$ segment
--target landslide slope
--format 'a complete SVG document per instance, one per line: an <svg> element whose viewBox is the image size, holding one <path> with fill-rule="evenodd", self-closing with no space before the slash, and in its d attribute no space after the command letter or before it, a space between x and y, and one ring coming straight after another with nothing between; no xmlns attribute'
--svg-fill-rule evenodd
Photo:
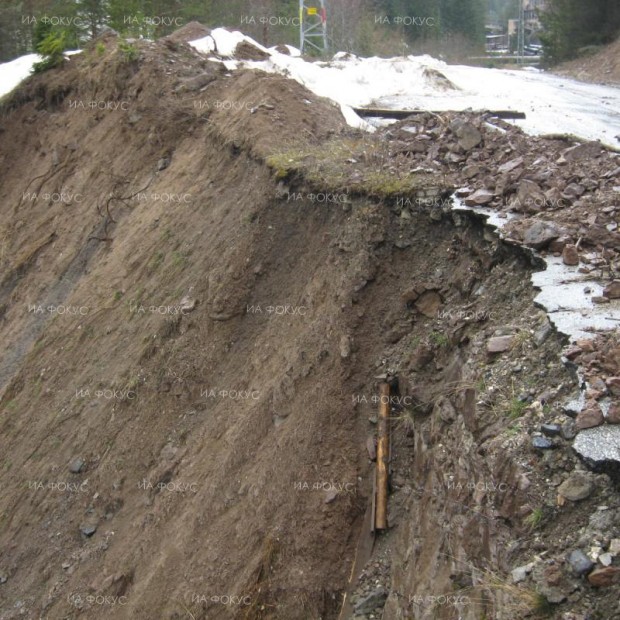
<svg viewBox="0 0 620 620"><path fill-rule="evenodd" d="M270 612L276 598L285 618L334 611L349 568L337 559L350 552L361 496L352 494L327 505L325 491L303 489L323 481L358 482L355 419L341 389L342 361L336 350L342 318L340 296L352 277L328 259L327 242L346 214L321 207L308 212L275 199L271 172L260 159L272 143L318 141L345 128L338 109L284 78L253 72L227 74L223 66L174 41L141 44L136 52L122 52L112 36L52 72L30 79L3 103L1 129L3 251L1 292L2 324L2 495L0 510L3 583L1 617L133 617L226 617L230 614ZM88 603L88 595L125 596L120 605ZM211 597L248 597L242 606L213 603ZM295 314L268 312L267 306L296 306ZM252 393L241 398L220 395L232 390Z"/></svg>
<svg viewBox="0 0 620 620"><path fill-rule="evenodd" d="M572 451L562 400L580 390L573 365L558 363L564 340L534 304L530 276L543 262L517 242L504 243L473 212L455 211L447 196L454 187L511 189L522 175L549 174L539 153L566 150L565 137L538 142L509 127L494 128L476 115L424 115L370 136L347 128L339 110L293 81L255 71L229 71L217 58L202 56L176 37L129 46L108 35L58 69L30 79L1 103L0 337L4 345L0 365L0 618L330 619L524 618L548 611L554 617L613 617L618 608L614 588L589 583L566 562L567 552L603 541L606 550L620 537L619 497L606 474L589 474L589 494L577 503L559 502L556 487L583 469ZM389 530L373 543L366 521L372 490L377 383L389 375L397 377L393 420ZM597 206L609 192L615 155L605 152L588 164L601 175ZM484 132L483 143L465 151L454 143L460 126ZM489 171L522 153L521 165L496 185ZM559 214L573 225L587 219L569 205ZM542 422L552 423L553 439L540 443ZM439 604L445 594L455 594L462 603Z"/></svg>

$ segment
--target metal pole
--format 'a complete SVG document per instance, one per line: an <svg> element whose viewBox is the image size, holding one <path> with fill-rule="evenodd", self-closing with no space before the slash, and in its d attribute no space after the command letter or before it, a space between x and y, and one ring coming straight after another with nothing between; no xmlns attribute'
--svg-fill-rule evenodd
<svg viewBox="0 0 620 620"><path fill-rule="evenodd" d="M380 404L378 424L377 456L376 463L376 504L375 529L380 530L387 529L388 525L387 520L388 488L388 471L390 455L389 440L390 386L387 382L380 384Z"/></svg>
<svg viewBox="0 0 620 620"><path fill-rule="evenodd" d="M524 53L525 25L525 19L524 2L527 0L519 0L519 10L518 33L518 48L517 52L518 58L518 63L523 65Z"/></svg>

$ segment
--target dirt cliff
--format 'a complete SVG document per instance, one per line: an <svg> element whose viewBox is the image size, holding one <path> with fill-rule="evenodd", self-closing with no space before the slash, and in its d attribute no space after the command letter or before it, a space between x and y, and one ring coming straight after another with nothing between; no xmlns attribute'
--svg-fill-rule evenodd
<svg viewBox="0 0 620 620"><path fill-rule="evenodd" d="M558 400L579 388L573 366L559 363L565 338L552 329L544 311L536 307L529 277L543 262L519 243L504 244L477 215L444 209L443 198L459 185L462 160L483 149L447 149L449 118L433 138L446 170L419 171L412 165L422 150L387 132L373 137L348 129L337 107L283 77L248 71L229 72L216 57L205 57L175 38L125 48L110 34L60 68L28 80L1 104L2 226L0 417L2 495L0 499L0 618L237 618L326 619L355 618L523 618L545 612L560 618L611 617L618 612L611 570L602 586L574 574L564 555L577 543L565 531L582 527L579 548L595 544L611 555L620 533L617 493L608 474L587 472L589 490L577 503L558 508L555 488L581 467L565 433L543 449L531 444L541 425L563 415ZM377 383L396 376L399 399L393 409L393 471L388 532L372 541L365 521L372 492ZM601 171L613 163L612 153L601 156ZM464 114L452 131L473 121ZM512 577L523 562L523 579ZM488 181L481 169L474 182Z"/></svg>

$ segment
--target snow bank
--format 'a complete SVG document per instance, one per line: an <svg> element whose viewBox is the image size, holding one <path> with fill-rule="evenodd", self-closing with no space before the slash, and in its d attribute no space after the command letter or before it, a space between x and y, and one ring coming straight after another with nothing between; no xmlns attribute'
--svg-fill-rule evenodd
<svg viewBox="0 0 620 620"><path fill-rule="evenodd" d="M361 58L339 51L330 62L306 62L301 56L281 54L275 48L267 49L241 33L217 29L213 35L222 38L223 44L220 54L231 57L238 42L245 41L268 53L269 59L261 61L229 61L227 68L249 67L290 76L318 95L332 99L347 110L347 121L356 126L370 127L349 108L371 106L406 109L422 108L431 110L502 109L525 112L528 118L514 122L531 134L568 133L618 146L615 136L620 132L620 89L583 83L551 75L537 70L521 71L450 65L426 55L395 58ZM200 50L203 39L190 43Z"/></svg>
<svg viewBox="0 0 620 620"><path fill-rule="evenodd" d="M30 72L35 62L39 61L43 58L37 54L31 54L21 57L9 62L0 64L0 97L10 92L22 81L31 74Z"/></svg>
<svg viewBox="0 0 620 620"><path fill-rule="evenodd" d="M5 63L0 63L0 97L10 92L20 83L30 75L34 64L42 60L42 56L38 54L29 54ZM74 50L65 52L66 57L81 53L81 50Z"/></svg>

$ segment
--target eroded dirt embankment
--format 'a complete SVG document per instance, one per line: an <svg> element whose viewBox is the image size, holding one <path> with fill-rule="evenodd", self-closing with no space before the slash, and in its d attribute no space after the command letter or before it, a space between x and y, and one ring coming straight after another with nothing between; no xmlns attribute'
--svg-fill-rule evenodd
<svg viewBox="0 0 620 620"><path fill-rule="evenodd" d="M527 527L522 521L539 505L546 467L526 442L542 411L531 409L527 424L513 423L546 387L556 396L574 381L557 362L561 342L549 329L540 341L531 332L546 327L545 313L532 308L531 261L520 249L503 246L472 216L409 210L385 176L374 176L371 191L357 187L341 199L311 176L287 170L289 150L314 148L337 136L364 144L364 137L347 129L337 110L291 81L250 71L227 75L222 67L175 41L141 45L139 60L127 59L110 37L104 53L93 47L61 70L31 80L5 106L1 122L3 256L1 289L4 392L1 403L2 471L0 589L2 618L338 618L345 590L353 594L358 617L410 618L459 616L456 606L433 607L410 598L460 591L472 598L462 617L519 617L501 589ZM386 371L399 376L400 393L416 405L394 411L394 471L389 534L377 542L374 556L357 586L348 583L372 486L373 467L367 448L374 426L376 383ZM509 351L500 361L486 350L491 336L511 336ZM93 112L70 102L111 101L128 105ZM443 182L423 178L419 183L443 193ZM376 605L360 609L359 599L371 594ZM384 165L381 153L369 165ZM312 155L303 164L313 171Z"/></svg>

